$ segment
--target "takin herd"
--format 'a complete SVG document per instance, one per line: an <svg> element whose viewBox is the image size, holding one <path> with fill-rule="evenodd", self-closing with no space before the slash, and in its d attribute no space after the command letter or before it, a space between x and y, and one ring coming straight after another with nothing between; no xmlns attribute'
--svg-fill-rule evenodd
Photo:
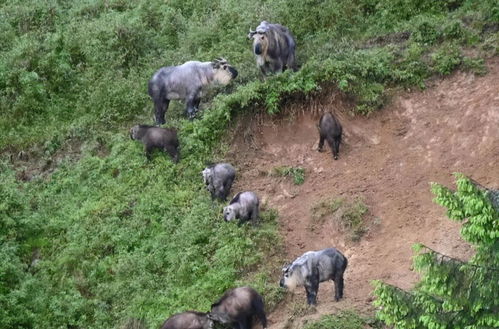
<svg viewBox="0 0 499 329"><path fill-rule="evenodd" d="M179 161L179 143L176 129L157 127L165 122L165 116L170 100L184 100L186 106L185 113L190 120L194 119L199 109L200 100L206 87L217 84L226 85L236 78L239 72L224 59L220 58L210 62L189 61L181 65L160 68L148 82L148 92L154 104L154 113L156 126L146 125L136 125L130 129L130 139L142 141L147 159L151 159L151 152L156 148L170 155L174 163ZM255 318L267 329L267 323L263 297L251 287L245 286L228 290L217 302L213 303L209 312L188 311L173 315L164 322L161 329L212 329L215 323L230 325L235 329L251 329ZM308 305L316 305L319 283L333 279L335 287L335 300L339 301L343 296L344 281L343 276L348 263L347 258L335 248L328 248L318 251L308 251L283 268L280 282L280 286L291 291L298 287L304 287ZM253 43L253 52L262 77L289 69L296 71L295 51L296 45L293 35L285 26L262 21L255 31L249 30L248 37ZM226 201L236 175L236 169L229 163L218 163L205 168L202 172L203 181L213 200ZM253 191L244 191L236 194L223 210L224 221L239 220L239 226L249 220L254 225L258 224L260 200ZM333 157L337 161L342 135L342 125L332 113L324 113L318 122L319 140L318 151L322 152L325 139L331 149Z"/></svg>

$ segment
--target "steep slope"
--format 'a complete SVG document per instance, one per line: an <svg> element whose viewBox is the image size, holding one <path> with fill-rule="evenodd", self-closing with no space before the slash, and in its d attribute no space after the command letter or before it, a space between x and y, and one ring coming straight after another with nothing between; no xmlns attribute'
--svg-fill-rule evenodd
<svg viewBox="0 0 499 329"><path fill-rule="evenodd" d="M447 79L433 81L425 91L406 92L393 98L390 105L369 117L353 117L348 114L352 105L334 90L324 91L316 98L286 106L284 118L270 118L261 116L251 121L242 120L236 128L228 159L234 159L240 175L233 191L252 190L258 193L267 205L278 209L281 232L285 240L287 258L291 260L306 251L336 246L350 259L345 278L345 299L338 303L332 301L332 284L324 283L320 285L318 309L296 314L296 305L305 304L304 291L289 297L270 315L271 328L302 327L303 319L310 319L340 309L352 308L369 313L373 312L370 280L379 279L406 289L411 287L418 275L411 271L411 246L417 241L450 256L466 259L474 252L459 236L459 225L448 220L442 208L433 203L429 182L452 185L452 172L462 172L485 185L499 189L499 61L495 59L488 63L489 74L481 77L460 72ZM311 209L318 201L337 197L361 197L370 210L367 222L368 231L359 242L351 242L330 219L321 224L313 221ZM340 159L334 162L328 146L325 153L317 153L318 136L316 124L322 110L335 112L344 126L344 142L340 148ZM275 166L305 167L306 176L304 185L294 185L288 180L267 175Z"/></svg>

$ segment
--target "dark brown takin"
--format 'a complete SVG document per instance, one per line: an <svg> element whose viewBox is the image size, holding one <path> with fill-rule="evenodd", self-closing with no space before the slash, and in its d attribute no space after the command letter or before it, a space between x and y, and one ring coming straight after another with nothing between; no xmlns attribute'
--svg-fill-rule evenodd
<svg viewBox="0 0 499 329"><path fill-rule="evenodd" d="M188 311L176 314L167 319L162 326L161 329L209 329L213 328L213 321L209 318L207 313L203 313L195 311Z"/></svg>
<svg viewBox="0 0 499 329"><path fill-rule="evenodd" d="M262 296L252 288L247 286L232 289L226 292L221 298L221 299L212 305L211 310L208 314L209 318L220 323L232 325L234 329L251 329L253 324L254 317L258 318L264 329L267 329L267 320L264 308L264 302Z"/></svg>
<svg viewBox="0 0 499 329"><path fill-rule="evenodd" d="M318 126L319 133L320 139L318 149L319 152L322 152L324 143L326 139L332 151L334 160L338 160L339 148L342 138L342 126L338 120L333 114L328 112L323 114L320 119Z"/></svg>
<svg viewBox="0 0 499 329"><path fill-rule="evenodd" d="M174 162L178 162L179 158L179 143L176 130L172 128L163 128L146 125L135 125L130 130L130 138L133 140L139 140L143 143L146 156L150 161L151 157L151 152L155 149L161 150L169 154L172 158Z"/></svg>

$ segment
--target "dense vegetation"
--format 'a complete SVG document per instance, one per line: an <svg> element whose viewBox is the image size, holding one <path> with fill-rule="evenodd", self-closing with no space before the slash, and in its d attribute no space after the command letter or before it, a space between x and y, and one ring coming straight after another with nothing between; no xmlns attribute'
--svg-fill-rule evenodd
<svg viewBox="0 0 499 329"><path fill-rule="evenodd" d="M313 0L295 1L171 0L90 0L80 1L44 0L8 0L0 2L0 153L0 328L118 328L128 317L141 318L152 329L171 313L189 308L203 310L227 288L249 279L272 304L280 292L264 272L246 276L270 254L275 254L275 212L268 211L260 228L222 224L219 214L221 206L212 204L202 185L200 175L205 162L224 157L220 141L230 120L238 111L263 109L276 114L286 96L314 93L324 84L332 83L355 100L358 112L368 112L381 106L390 87L424 86L425 79L434 74L447 74L458 67L483 70L482 59L464 54L497 54L499 11L493 0L417 0ZM152 105L146 93L146 81L157 68L190 60L210 60L224 55L240 72L237 82L225 88L222 95L210 99L202 118L191 123L180 118L183 105L173 104L166 118L181 131L182 159L178 166L159 153L150 163L145 160L140 145L129 140L126 131L134 123L152 123ZM245 35L263 19L287 25L297 37L299 69L261 82Z"/></svg>
<svg viewBox="0 0 499 329"><path fill-rule="evenodd" d="M376 328L380 327L379 324L372 320L367 318L364 318L355 313L351 311L343 311L338 314L334 315L326 315L321 317L320 320L313 322L309 324L305 325L304 329L357 329Z"/></svg>
<svg viewBox="0 0 499 329"><path fill-rule="evenodd" d="M389 324L393 324L396 328L413 329L439 328L437 329L464 328L475 329L499 327L499 292L496 287L499 280L499 206L497 198L498 191L484 191L464 176L457 175L457 189L454 191L435 183L432 188L436 198L436 202L448 209L448 218L464 222L460 233L464 239L475 246L476 254L468 261L463 261L439 253L423 245L415 245L416 256L414 263L416 269L422 273L422 278L413 291L409 292L381 282L376 282L376 305L380 306L378 314L379 318ZM491 203L495 198L495 204Z"/></svg>

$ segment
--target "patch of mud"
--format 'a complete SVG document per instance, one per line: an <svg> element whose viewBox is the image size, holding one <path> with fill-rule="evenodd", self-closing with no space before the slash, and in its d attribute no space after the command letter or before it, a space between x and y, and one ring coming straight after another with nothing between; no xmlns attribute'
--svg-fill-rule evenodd
<svg viewBox="0 0 499 329"><path fill-rule="evenodd" d="M321 283L317 310L311 315L295 316L290 305L306 302L304 292L288 296L269 317L271 328L301 328L304 320L346 309L373 314L371 280L379 279L405 289L410 289L419 277L412 270L412 244L419 242L447 255L463 259L469 258L473 253L472 247L460 238L460 225L446 218L445 209L433 203L429 182L435 182L454 187L453 172L461 172L488 187L499 189L499 60L495 59L488 63L489 74L480 77L460 72L444 80L438 81L428 90L406 93L396 96L389 106L367 118L350 116L351 104L335 91L324 91L319 97L300 103L290 104L282 111L288 115L282 118L259 117L239 124L228 157L238 169L238 176L233 191L254 190L268 206L279 209L280 233L284 236L288 261L307 251L334 246L341 250L350 260L345 277L345 298L336 304L332 298L334 292L332 283ZM310 229L313 205L322 200L341 196L362 197L372 216L368 231L358 243L349 241L336 227L327 221L319 228ZM317 152L318 136L316 125L323 110L335 112L343 126L344 142L340 147L339 160L334 161L328 147L324 153ZM297 186L288 180L280 180L260 173L270 171L277 166L299 166L305 168L305 184Z"/></svg>

